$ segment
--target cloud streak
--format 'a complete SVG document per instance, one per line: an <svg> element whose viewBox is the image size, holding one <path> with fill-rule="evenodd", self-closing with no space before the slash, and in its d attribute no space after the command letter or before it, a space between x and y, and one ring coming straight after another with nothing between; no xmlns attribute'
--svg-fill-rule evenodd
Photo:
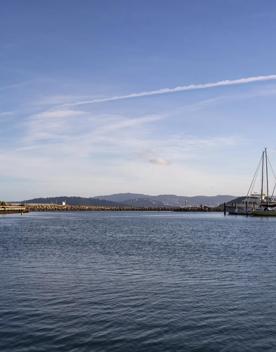
<svg viewBox="0 0 276 352"><path fill-rule="evenodd" d="M163 166L166 166L170 164L169 160L168 160L161 158L153 158L149 159L149 162L152 164Z"/></svg>
<svg viewBox="0 0 276 352"><path fill-rule="evenodd" d="M156 90L146 91L124 95L115 96L81 101L64 104L63 106L76 106L89 104L93 104L123 100L144 97L182 92L207 89L223 87L229 86L242 85L260 82L272 81L276 80L276 74L271 75L254 76L232 80L225 80L214 82L187 85L174 87L175 88L163 88Z"/></svg>

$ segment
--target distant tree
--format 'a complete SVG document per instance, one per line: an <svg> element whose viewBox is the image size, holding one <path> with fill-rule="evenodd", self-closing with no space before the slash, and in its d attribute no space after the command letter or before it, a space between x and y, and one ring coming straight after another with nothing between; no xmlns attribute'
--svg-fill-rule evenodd
<svg viewBox="0 0 276 352"><path fill-rule="evenodd" d="M0 206L6 206L6 203L4 201L0 201Z"/></svg>

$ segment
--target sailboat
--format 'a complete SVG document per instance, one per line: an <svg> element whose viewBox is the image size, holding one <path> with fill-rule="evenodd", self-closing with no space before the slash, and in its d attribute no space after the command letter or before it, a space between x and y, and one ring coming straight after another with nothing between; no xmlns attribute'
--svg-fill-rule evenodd
<svg viewBox="0 0 276 352"><path fill-rule="evenodd" d="M262 153L261 162L261 183L260 202L259 207L252 211L252 215L255 216L276 216L276 200L274 196L274 194L276 186L276 182L274 180L274 185L271 194L269 192L269 166L271 170L275 180L275 174L272 167L271 163L268 157L267 149L266 147Z"/></svg>
<svg viewBox="0 0 276 352"><path fill-rule="evenodd" d="M267 153L267 148L265 148L261 155L261 157L255 172L248 191L246 197L241 197L239 203L235 202L229 207L228 212L229 215L241 215L264 216L276 216L276 197L274 196L276 185L276 176L273 169ZM258 193L254 192L255 185L259 175L259 173L261 177L260 192ZM270 183L269 176L272 172L274 179L274 186L270 195Z"/></svg>
<svg viewBox="0 0 276 352"><path fill-rule="evenodd" d="M262 153L260 166L261 168L261 185L260 202L259 207L252 211L252 216L276 216L276 199L274 195L275 190L276 186L275 178L276 178L270 161L267 152L266 147ZM274 177L274 185L271 194L268 192L270 191L269 186L269 167Z"/></svg>

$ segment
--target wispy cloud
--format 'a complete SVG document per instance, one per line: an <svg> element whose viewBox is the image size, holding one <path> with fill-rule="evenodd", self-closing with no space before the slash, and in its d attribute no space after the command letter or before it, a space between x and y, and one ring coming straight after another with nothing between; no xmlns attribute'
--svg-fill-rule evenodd
<svg viewBox="0 0 276 352"><path fill-rule="evenodd" d="M30 116L27 120L25 124L26 131L25 136L25 142L32 143L43 140L49 140L60 139L62 135L66 134L69 130L73 132L78 129L79 122L74 123L74 127L72 130L71 120L76 118L87 114L86 112L73 110L53 110L51 111L46 111L36 114Z"/></svg>
<svg viewBox="0 0 276 352"><path fill-rule="evenodd" d="M69 109L65 110L46 111L29 116L22 125L15 144L13 148L3 145L0 154L1 171L0 177L5 178L15 174L18 179L17 185L12 184L6 191L7 197L16 199L49 194L69 194L93 195L106 192L111 193L122 191L132 191L161 193L165 192L180 193L179 188L185 176L185 184L181 189L185 194L194 188L198 192L212 192L208 189L198 188L197 184L206 184L208 179L211 184L220 182L220 177L208 169L204 169L204 161L208 156L208 161L216 158L218 153L237 147L241 142L237 136L212 136L200 137L193 135L187 135L184 131L170 132L165 139L156 132L160 124L166 124L166 115L143 115L97 114L85 111ZM227 184L233 182L233 190L235 177L230 173L227 177ZM32 185L31 189L21 186L27 179ZM26 168L29 172L26 179ZM223 185L217 189L223 189Z"/></svg>
<svg viewBox="0 0 276 352"><path fill-rule="evenodd" d="M9 84L4 86L0 86L0 91L5 91L9 89L21 88L22 87L28 85L32 83L32 81L21 81L23 82L18 82Z"/></svg>
<svg viewBox="0 0 276 352"><path fill-rule="evenodd" d="M275 74L269 75L255 76L243 78L232 80L224 80L215 82L211 82L199 84L194 84L179 86L172 88L163 88L156 90L146 91L124 95L115 96L104 98L79 101L74 102L70 103L64 104L64 106L74 106L99 103L116 101L142 97L152 96L156 95L169 94L188 91L208 89L229 86L249 84L259 82L272 81L276 80L276 76Z"/></svg>
<svg viewBox="0 0 276 352"><path fill-rule="evenodd" d="M0 112L0 119L6 119L14 116L15 113L12 111L3 111L5 112Z"/></svg>
<svg viewBox="0 0 276 352"><path fill-rule="evenodd" d="M153 158L149 159L149 162L152 164L163 166L166 166L170 164L169 160L167 160L163 158Z"/></svg>

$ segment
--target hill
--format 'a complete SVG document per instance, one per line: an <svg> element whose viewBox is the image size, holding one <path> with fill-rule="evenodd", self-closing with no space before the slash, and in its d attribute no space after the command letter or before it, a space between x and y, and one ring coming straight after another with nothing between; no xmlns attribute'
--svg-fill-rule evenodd
<svg viewBox="0 0 276 352"><path fill-rule="evenodd" d="M64 202L69 205L77 205L96 206L108 206L108 207L112 206L116 207L121 205L118 203L102 199L95 198L91 198L72 196L58 196L60 197L56 197L36 198L32 199L23 201L22 203L29 204L61 204Z"/></svg>
<svg viewBox="0 0 276 352"><path fill-rule="evenodd" d="M225 202L228 202L235 198L235 196L227 195L205 196L200 195L198 196L191 196L163 195L159 195L155 196L142 194L130 193L119 193L121 194L116 194L104 196L98 196L97 199L105 200L127 204L131 205L135 205L139 204L142 206L147 206L151 203L156 206L170 206L174 207L193 206L198 206L202 205L211 206L217 206Z"/></svg>
<svg viewBox="0 0 276 352"><path fill-rule="evenodd" d="M217 206L225 202L227 203L236 197L229 195L205 196L194 196L190 197L186 196L168 195L159 195L155 196L135 193L119 193L121 194L116 194L94 197L80 197L74 196L70 197L66 196L39 198L32 199L24 201L23 203L44 204L61 204L64 202L69 205L105 206L122 206L145 207L174 207L197 206L203 205L212 207Z"/></svg>

